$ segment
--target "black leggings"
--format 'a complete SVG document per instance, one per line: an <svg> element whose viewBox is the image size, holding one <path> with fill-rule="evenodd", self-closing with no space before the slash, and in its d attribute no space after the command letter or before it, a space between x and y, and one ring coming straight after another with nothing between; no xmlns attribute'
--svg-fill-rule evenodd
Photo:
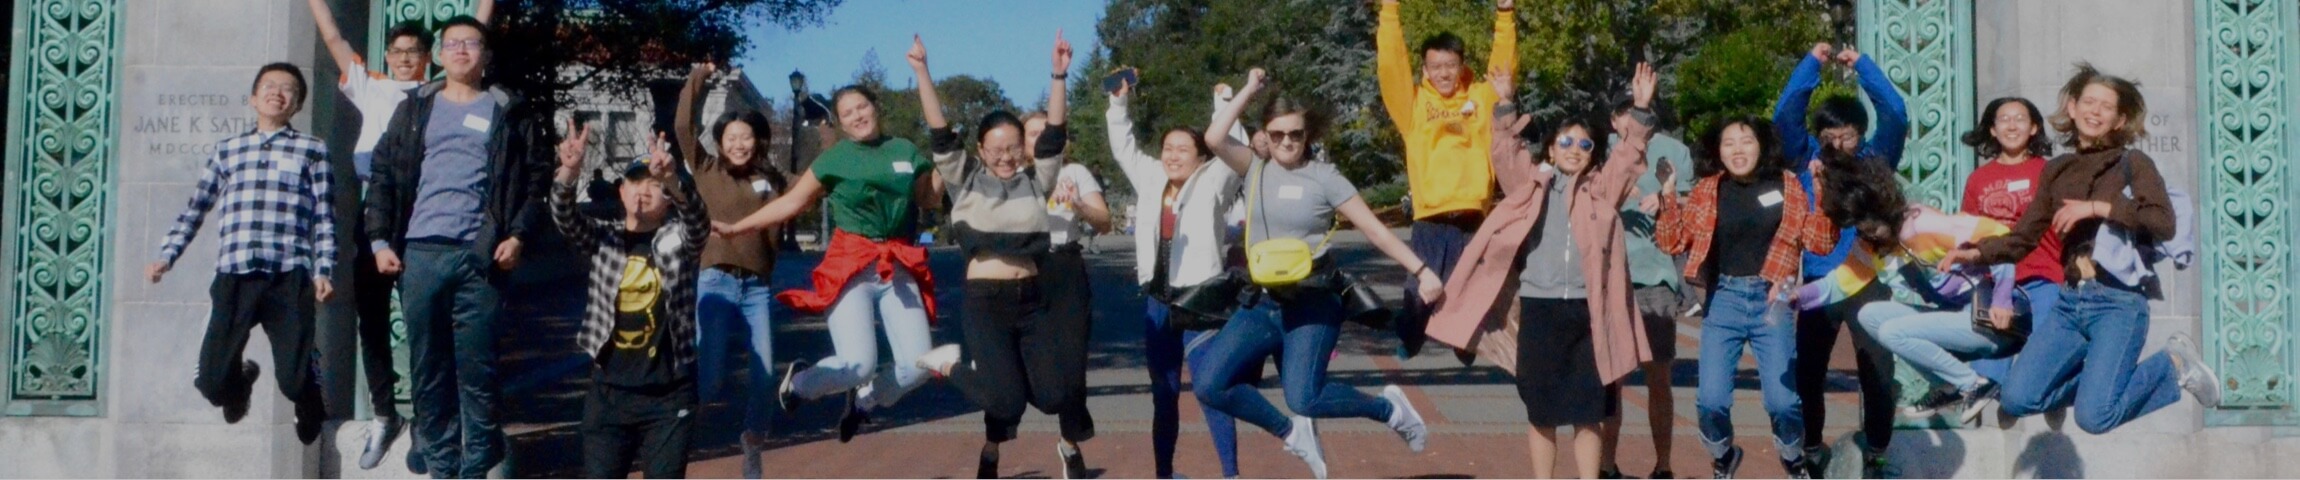
<svg viewBox="0 0 2300 480"><path fill-rule="evenodd" d="M951 381L984 411L986 441L997 443L1014 439L1026 406L1035 405L1042 412L1060 416L1062 438L1079 443L1094 437L1093 425L1085 407L1084 368L1084 340L1077 335L1067 335L1073 328L1084 329L1082 325L1060 325L1058 319L1081 318L1073 315L1050 315L1040 278L1012 280L967 279L965 283L963 353L960 365L952 370Z"/></svg>
<svg viewBox="0 0 2300 480"><path fill-rule="evenodd" d="M1827 443L1823 433L1826 416L1825 392L1828 367L1840 328L1847 324L1853 325L1851 331L1856 353L1857 375L1860 388L1862 409L1860 430L1865 438L1867 450L1872 453L1883 453L1892 439L1896 400L1894 379L1895 359L1857 320L1859 309L1869 303L1891 300L1890 290L1879 279L1843 300L1815 310L1799 312L1796 330L1796 353L1793 367L1796 383L1795 388L1801 400L1805 428L1804 445L1808 450L1821 448Z"/></svg>

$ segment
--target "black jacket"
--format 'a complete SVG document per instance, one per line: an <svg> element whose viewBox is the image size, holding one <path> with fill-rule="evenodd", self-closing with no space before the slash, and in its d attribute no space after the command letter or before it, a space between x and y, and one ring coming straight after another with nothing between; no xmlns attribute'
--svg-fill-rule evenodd
<svg viewBox="0 0 2300 480"><path fill-rule="evenodd" d="M492 85L484 91L485 98L496 103L496 112L487 144L489 183L484 201L481 228L473 247L482 258L491 258L498 243L504 238L517 238L532 247L530 232L537 231L548 218L541 201L547 190L557 136L550 126L549 112L538 111L518 96ZM426 150L425 134L434 101L445 84L438 80L418 88L400 105L374 151L373 166L365 208L365 226L368 239L387 241L395 251L404 253L407 231L418 192Z"/></svg>

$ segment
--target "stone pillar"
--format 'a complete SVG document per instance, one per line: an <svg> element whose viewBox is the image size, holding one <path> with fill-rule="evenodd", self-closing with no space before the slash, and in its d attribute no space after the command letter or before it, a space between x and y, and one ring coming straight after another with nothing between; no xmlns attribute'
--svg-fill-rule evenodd
<svg viewBox="0 0 2300 480"><path fill-rule="evenodd" d="M117 99L123 126L119 139L118 212L109 276L117 280L108 350L111 362L108 446L110 477L311 477L331 475L320 470L326 445L305 447L294 437L291 407L278 392L272 376L286 366L273 364L265 336L253 335L246 354L266 372L256 383L249 416L231 425L191 387L192 368L208 320L210 283L217 245L214 215L163 283L143 282L143 266L153 260L162 238L190 196L201 166L216 140L250 130L256 119L245 103L258 66L282 60L302 66L310 84L310 98L331 94L332 77L319 76L315 35L305 3L273 0L172 0L125 2L124 79ZM295 128L313 132L310 104L293 121Z"/></svg>

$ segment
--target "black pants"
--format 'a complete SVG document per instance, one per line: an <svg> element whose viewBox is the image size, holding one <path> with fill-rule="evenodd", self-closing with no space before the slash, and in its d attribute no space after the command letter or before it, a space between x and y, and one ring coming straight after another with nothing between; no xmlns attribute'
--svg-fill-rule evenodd
<svg viewBox="0 0 2300 480"><path fill-rule="evenodd" d="M685 478L697 397L693 380L681 380L669 386L646 388L632 388L609 385L601 380L594 367L591 385L585 399L581 432L584 477L620 479L628 477L636 459L646 478Z"/></svg>
<svg viewBox="0 0 2300 480"><path fill-rule="evenodd" d="M394 367L391 337L392 298L396 276L381 274L376 268L374 257L363 247L353 267L354 273L352 288L357 314L357 328L359 359L364 370L373 410L378 418L396 416L394 388L399 379Z"/></svg>
<svg viewBox="0 0 2300 480"><path fill-rule="evenodd" d="M297 418L318 419L325 414L315 367L316 354L313 336L316 306L311 277L305 269L280 273L217 274L211 285L212 314L200 350L194 382L196 389L214 406L246 403L252 393L254 379L245 377L242 369L243 353L253 328L261 325L271 345L274 366L272 374L284 396L294 403Z"/></svg>
<svg viewBox="0 0 2300 480"><path fill-rule="evenodd" d="M1039 279L1003 280L968 279L965 283L963 353L960 365L952 373L952 382L984 411L986 441L996 443L1014 439L1027 404L1037 406L1042 412L1059 415L1063 439L1073 442L1088 441L1094 434L1091 418L1085 412L1083 358L1063 358L1058 352L1084 350L1074 339L1061 335L1063 329L1051 325Z"/></svg>
<svg viewBox="0 0 2300 480"><path fill-rule="evenodd" d="M1872 281L1869 285L1845 299L1817 310L1799 312L1796 336L1797 345L1793 370L1806 428L1804 442L1807 450L1822 448L1827 442L1822 433L1826 417L1824 395L1829 362L1840 329L1847 324L1853 325L1852 336L1856 352L1857 373L1862 399L1861 432L1871 453L1883 452L1892 439L1896 399L1894 385L1895 358L1875 338L1874 333L1860 326L1856 316L1860 308L1868 303L1891 300L1890 291L1881 281Z"/></svg>

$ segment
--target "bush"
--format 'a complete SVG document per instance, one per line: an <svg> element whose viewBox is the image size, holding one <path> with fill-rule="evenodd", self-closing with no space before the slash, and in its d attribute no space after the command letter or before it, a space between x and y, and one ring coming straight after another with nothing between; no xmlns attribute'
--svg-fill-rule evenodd
<svg viewBox="0 0 2300 480"><path fill-rule="evenodd" d="M1361 189L1361 198L1367 203L1370 208L1379 209L1400 205L1408 192L1408 185L1401 179L1367 187Z"/></svg>

